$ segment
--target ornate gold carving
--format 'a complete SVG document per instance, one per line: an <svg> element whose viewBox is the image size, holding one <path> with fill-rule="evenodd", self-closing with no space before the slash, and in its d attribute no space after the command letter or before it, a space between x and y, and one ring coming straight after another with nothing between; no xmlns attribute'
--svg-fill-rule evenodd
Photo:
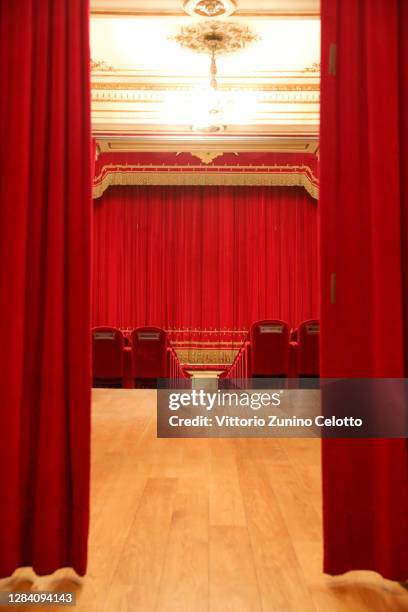
<svg viewBox="0 0 408 612"><path fill-rule="evenodd" d="M236 4L231 0L187 0L184 4L183 9L189 14L193 16L211 17L211 18L224 16L223 17L231 15L236 9Z"/></svg>
<svg viewBox="0 0 408 612"><path fill-rule="evenodd" d="M215 53L216 55L238 51L243 49L249 44L255 41L259 38L248 26L234 22L212 21L204 21L181 27L179 33L172 38L183 47L196 52L208 54Z"/></svg>
<svg viewBox="0 0 408 612"><path fill-rule="evenodd" d="M169 167L156 168L152 170L137 166L127 166L125 171L121 166L104 166L100 176L96 178L93 190L93 199L99 198L109 186L122 185L218 185L245 186L302 186L314 199L318 199L319 193L318 181L308 166L257 166L239 167L227 166L217 167L217 171L203 170L198 166L196 171L192 171L193 167L189 166Z"/></svg>
<svg viewBox="0 0 408 612"><path fill-rule="evenodd" d="M241 330L225 328L218 329L194 328L195 329L187 328L171 328L166 330L167 333L187 333L210 334L217 334L228 333L228 335L233 334L238 334L240 335L248 333L248 329Z"/></svg>
<svg viewBox="0 0 408 612"><path fill-rule="evenodd" d="M203 164L209 164L217 158L222 156L225 152L218 152L212 151L214 152L206 151L191 151L190 153L191 155L196 157L201 160Z"/></svg>
<svg viewBox="0 0 408 612"><path fill-rule="evenodd" d="M227 365L232 363L239 349L200 349L196 348L186 349L175 348L176 352L181 362L196 365L205 365L209 364L220 365Z"/></svg>
<svg viewBox="0 0 408 612"><path fill-rule="evenodd" d="M91 59L91 70L92 72L96 71L101 72L115 72L115 68L109 65L104 61L100 61L94 60Z"/></svg>
<svg viewBox="0 0 408 612"><path fill-rule="evenodd" d="M172 339L171 342L172 346L182 348L187 348L197 346L202 346L208 348L216 348L218 347L208 346L211 344L215 344L218 346L223 346L231 348L234 347L241 347L243 342L241 341L217 341L212 343L208 341L190 341L178 340Z"/></svg>
<svg viewBox="0 0 408 612"><path fill-rule="evenodd" d="M320 73L320 62L315 62L308 67L303 70L303 72Z"/></svg>

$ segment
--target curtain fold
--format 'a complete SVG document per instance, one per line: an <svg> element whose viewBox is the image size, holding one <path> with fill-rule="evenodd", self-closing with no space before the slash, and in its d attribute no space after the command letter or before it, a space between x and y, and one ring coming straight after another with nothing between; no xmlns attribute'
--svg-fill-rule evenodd
<svg viewBox="0 0 408 612"><path fill-rule="evenodd" d="M61 567L72 566L80 575L85 573L89 511L90 368L89 332L90 320L90 267L91 153L89 75L89 6L86 0L24 0L17 2L0 1L0 79L1 83L0 118L2 137L0 195L0 366L0 402L2 437L0 448L0 576L10 575L18 566L31 566L39 574L49 574Z"/></svg>
<svg viewBox="0 0 408 612"><path fill-rule="evenodd" d="M247 330L254 320L266 318L282 318L294 326L304 319L318 316L317 209L315 203L302 188L238 187L135 187L111 187L94 206L93 324L132 327L140 325L155 325L168 329L212 331L214 341L229 343L228 331ZM184 342L199 342L201 337L189 336L183 335ZM242 336L234 337L239 346Z"/></svg>
<svg viewBox="0 0 408 612"><path fill-rule="evenodd" d="M408 93L406 76L408 67L408 4L403 0L322 0L321 200L321 372L324 377L403 377L407 375L407 286L408 238L407 215L408 208L407 125ZM360 569L374 570L391 579L404 580L408 579L408 451L407 440L323 440L323 491L324 505L325 571L333 575Z"/></svg>

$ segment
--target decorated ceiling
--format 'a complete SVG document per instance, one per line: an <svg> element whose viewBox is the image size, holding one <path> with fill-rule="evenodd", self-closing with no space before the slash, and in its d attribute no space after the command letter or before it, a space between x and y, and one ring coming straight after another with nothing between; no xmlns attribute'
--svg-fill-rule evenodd
<svg viewBox="0 0 408 612"><path fill-rule="evenodd" d="M320 40L319 5L315 0L266 0L262 1L228 0L151 0L143 2L136 0L91 0L92 112L93 129L101 151L187 151L211 138L212 148L221 147L234 152L275 150L312 153L316 151L319 124ZM201 47L197 42L201 32L204 43Z"/></svg>

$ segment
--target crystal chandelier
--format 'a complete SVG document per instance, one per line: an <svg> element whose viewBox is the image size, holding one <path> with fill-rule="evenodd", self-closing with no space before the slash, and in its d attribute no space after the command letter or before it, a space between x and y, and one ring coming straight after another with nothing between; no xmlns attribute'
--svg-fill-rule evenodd
<svg viewBox="0 0 408 612"><path fill-rule="evenodd" d="M217 132L224 130L227 121L228 109L231 105L231 100L228 100L224 93L219 90L217 78L217 56L241 50L259 38L246 26L233 22L211 21L205 21L182 27L174 39L183 47L198 53L204 53L210 55L210 78L209 85L198 92L197 100L194 101L194 111L195 117L191 128L196 131Z"/></svg>

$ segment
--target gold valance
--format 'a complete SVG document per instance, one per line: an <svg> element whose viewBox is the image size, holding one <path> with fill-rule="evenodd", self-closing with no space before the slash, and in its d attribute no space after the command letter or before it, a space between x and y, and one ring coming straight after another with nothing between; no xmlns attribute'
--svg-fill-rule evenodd
<svg viewBox="0 0 408 612"><path fill-rule="evenodd" d="M93 198L99 198L109 186L132 185L215 185L238 186L299 186L304 188L314 199L318 199L319 193L318 179L314 176L312 170L307 166L220 166L203 169L203 166L162 166L158 167L140 166L120 166L108 165L103 167L99 176L95 178L93 190Z"/></svg>

